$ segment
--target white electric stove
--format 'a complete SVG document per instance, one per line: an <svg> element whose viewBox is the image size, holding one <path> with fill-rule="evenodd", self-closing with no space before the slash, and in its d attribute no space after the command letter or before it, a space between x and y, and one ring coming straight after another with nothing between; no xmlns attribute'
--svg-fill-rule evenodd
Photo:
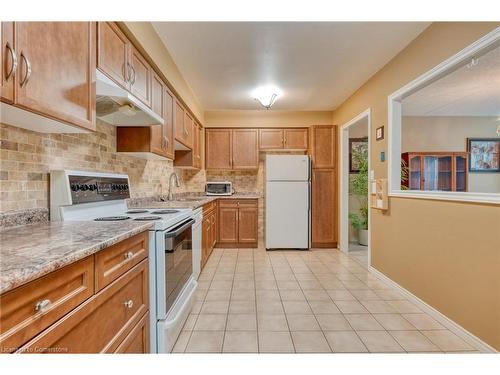
<svg viewBox="0 0 500 375"><path fill-rule="evenodd" d="M186 319L190 312L197 283L193 275L193 244L192 227L195 222L192 209L128 209L126 201L130 196L128 175L62 170L60 171L51 171L50 183L51 221L80 221L111 222L135 221L150 222L154 225L149 232L149 244L150 340L151 351L155 353L170 353Z"/></svg>

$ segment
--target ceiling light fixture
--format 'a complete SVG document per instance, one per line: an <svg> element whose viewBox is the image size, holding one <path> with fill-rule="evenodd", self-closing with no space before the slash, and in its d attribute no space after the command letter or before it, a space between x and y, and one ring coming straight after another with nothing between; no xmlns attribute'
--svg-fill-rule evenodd
<svg viewBox="0 0 500 375"><path fill-rule="evenodd" d="M257 101L265 108L269 110L276 101L279 96L281 95L281 91L277 87L268 85L270 86L263 86L256 89L252 92L252 97Z"/></svg>

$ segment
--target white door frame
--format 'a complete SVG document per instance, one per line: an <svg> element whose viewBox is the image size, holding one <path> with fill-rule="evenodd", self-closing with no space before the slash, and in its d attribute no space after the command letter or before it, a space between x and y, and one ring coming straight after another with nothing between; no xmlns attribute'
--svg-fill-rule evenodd
<svg viewBox="0 0 500 375"><path fill-rule="evenodd" d="M349 210L349 127L367 117L368 123L368 168L369 180L371 173L371 108L368 108L345 124L341 126L340 149L341 162L340 165L340 250L345 253L348 253L349 245L349 220L348 216ZM370 204L368 204L368 265L371 265L371 211ZM368 183L368 200L370 193L370 183Z"/></svg>

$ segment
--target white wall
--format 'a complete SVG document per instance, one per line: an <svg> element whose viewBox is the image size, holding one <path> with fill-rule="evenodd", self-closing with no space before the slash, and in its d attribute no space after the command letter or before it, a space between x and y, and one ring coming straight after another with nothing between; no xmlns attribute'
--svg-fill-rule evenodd
<svg viewBox="0 0 500 375"><path fill-rule="evenodd" d="M467 151L467 138L498 138L496 131L499 122L497 117L403 117L402 122L402 152L419 151ZM487 192L500 193L500 173L476 173L469 173L469 179L468 190L476 192Z"/></svg>

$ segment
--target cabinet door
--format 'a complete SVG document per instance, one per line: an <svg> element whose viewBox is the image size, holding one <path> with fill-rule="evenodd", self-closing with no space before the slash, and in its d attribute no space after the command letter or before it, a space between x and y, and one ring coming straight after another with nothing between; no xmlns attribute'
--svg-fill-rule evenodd
<svg viewBox="0 0 500 375"><path fill-rule="evenodd" d="M284 148L291 150L308 150L308 129L284 129Z"/></svg>
<svg viewBox="0 0 500 375"><path fill-rule="evenodd" d="M185 125L184 127L185 115L184 111L185 112L184 108L180 102L176 99L175 98L174 111L174 121L175 139L179 141L184 144L186 142Z"/></svg>
<svg viewBox="0 0 500 375"><path fill-rule="evenodd" d="M258 169L259 160L258 139L258 131L255 129L236 129L232 131L232 169Z"/></svg>
<svg viewBox="0 0 500 375"><path fill-rule="evenodd" d="M336 127L332 125L330 126L313 126L311 129L311 153L313 164L313 168L336 168Z"/></svg>
<svg viewBox="0 0 500 375"><path fill-rule="evenodd" d="M16 46L19 63L16 80L16 102L18 106L68 123L95 130L95 23L89 22L15 22Z"/></svg>
<svg viewBox="0 0 500 375"><path fill-rule="evenodd" d="M176 102L174 96L165 86L164 95L164 133L163 132L164 140L165 156L170 159L174 159L174 106Z"/></svg>
<svg viewBox="0 0 500 375"><path fill-rule="evenodd" d="M219 207L219 234L218 239L221 244L228 243L237 243L239 238L238 233L238 207Z"/></svg>
<svg viewBox="0 0 500 375"><path fill-rule="evenodd" d="M252 244L257 243L258 239L258 210L257 205L241 203L241 201L239 206L238 221L238 242L242 244Z"/></svg>
<svg viewBox="0 0 500 375"><path fill-rule="evenodd" d="M127 38L114 22L99 22L97 30L98 37L97 54L97 67L110 78L114 80L118 84L125 88L129 89L129 70L127 65L128 61L129 49L130 43Z"/></svg>
<svg viewBox="0 0 500 375"><path fill-rule="evenodd" d="M264 150L282 149L284 141L283 134L283 129L259 129L259 149Z"/></svg>
<svg viewBox="0 0 500 375"><path fill-rule="evenodd" d="M217 222L217 216L216 212L213 212L212 216L211 214L211 228L210 226L211 231L211 235L210 252L211 254L211 250L215 247L217 240L217 231L218 227Z"/></svg>
<svg viewBox="0 0 500 375"><path fill-rule="evenodd" d="M423 189L422 182L422 163L421 156L417 155L409 154L408 159L408 182L410 190L419 190Z"/></svg>
<svg viewBox="0 0 500 375"><path fill-rule="evenodd" d="M185 111L184 128L184 142L187 147L192 148L193 148L194 138L194 123L193 118L189 113L188 111Z"/></svg>
<svg viewBox="0 0 500 375"><path fill-rule="evenodd" d="M164 108L166 103L164 96L165 88L162 80L154 73L152 80L151 101L151 107L153 111L163 118L166 118ZM166 156L165 141L164 137L166 132L165 125L161 126L151 126L151 151L156 154Z"/></svg>
<svg viewBox="0 0 500 375"><path fill-rule="evenodd" d="M201 159L200 152L201 147L200 140L200 135L201 131L200 126L196 123L194 123L193 131L194 131L193 153L193 167L197 168L201 168Z"/></svg>
<svg viewBox="0 0 500 375"><path fill-rule="evenodd" d="M468 187L468 164L467 155L454 155L454 161L455 167L454 165L455 176L454 191L464 192L468 190L467 185Z"/></svg>
<svg viewBox="0 0 500 375"><path fill-rule="evenodd" d="M146 313L136 326L132 330L122 342L114 352L114 353L125 354L138 354L149 353L149 313Z"/></svg>
<svg viewBox="0 0 500 375"><path fill-rule="evenodd" d="M14 102L14 83L16 75L15 73L18 66L17 57L17 52L14 45L14 22L2 22L0 36L1 34L0 65L1 72L0 75L0 98L4 101L10 103Z"/></svg>
<svg viewBox="0 0 500 375"><path fill-rule="evenodd" d="M210 226L211 221L209 216L203 218L202 225L202 255L201 266L203 267L205 264L208 258L208 254L209 252L208 248L211 241L211 224Z"/></svg>
<svg viewBox="0 0 500 375"><path fill-rule="evenodd" d="M337 240L336 233L336 214L337 210L336 203L336 172L332 169L313 169L312 174L312 205L311 209L312 221L312 240L313 246L318 247L332 246L336 245Z"/></svg>
<svg viewBox="0 0 500 375"><path fill-rule="evenodd" d="M206 129L205 136L206 169L231 169L232 144L231 139L231 130L227 129Z"/></svg>
<svg viewBox="0 0 500 375"><path fill-rule="evenodd" d="M148 62L144 58L132 45L130 48L130 61L129 65L130 73L129 73L131 89L130 88L131 93L149 107L151 106L151 87L152 69Z"/></svg>

